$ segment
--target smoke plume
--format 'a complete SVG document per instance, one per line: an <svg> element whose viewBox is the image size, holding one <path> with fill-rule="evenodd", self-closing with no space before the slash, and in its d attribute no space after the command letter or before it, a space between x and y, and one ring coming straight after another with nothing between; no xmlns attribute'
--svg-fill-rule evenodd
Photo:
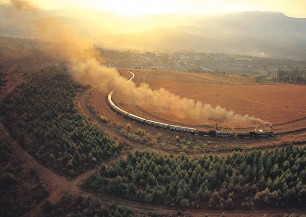
<svg viewBox="0 0 306 217"><path fill-rule="evenodd" d="M109 68L102 64L104 60L99 53L94 49L93 45L81 37L75 29L62 23L58 18L50 18L41 20L35 24L36 28L35 31L38 37L44 40L52 41L53 45L49 50L52 54L56 56L66 63L69 69L71 76L77 81L83 84L90 85L105 92L112 90L114 88L119 87L128 80L121 76L115 68ZM168 91L162 88L158 90L152 90L148 84L143 83L138 87L132 82L130 82L119 91L126 97L130 99L137 105L145 105L149 104L153 106L160 112L166 111L181 118L190 117L197 119L204 120L201 122L209 121L213 121L225 124L232 127L243 127L247 126L258 127L264 127L270 124L257 118L246 115L235 114L233 111L229 111L219 106L214 108L209 104L204 103L200 101L195 101L191 99L183 98ZM33 10L32 4L18 0L11 0L11 3L16 7L23 10Z"/></svg>
<svg viewBox="0 0 306 217"><path fill-rule="evenodd" d="M129 83L123 87L120 93L132 99L133 103L139 105L150 105L154 106L157 111L162 112L168 111L166 113L173 114L180 118L184 118L188 117L201 120L204 122L211 121L225 124L228 127L252 127L261 128L266 127L270 125L269 123L257 118L247 115L242 116L219 106L213 107L209 104L198 101L194 101L193 99L183 98L168 91L163 88L156 90L151 89L148 84L144 83L140 84L137 88L134 83Z"/></svg>
<svg viewBox="0 0 306 217"><path fill-rule="evenodd" d="M11 3L15 8L23 10L34 10L38 9L38 7L32 3L26 1L20 0L11 0Z"/></svg>

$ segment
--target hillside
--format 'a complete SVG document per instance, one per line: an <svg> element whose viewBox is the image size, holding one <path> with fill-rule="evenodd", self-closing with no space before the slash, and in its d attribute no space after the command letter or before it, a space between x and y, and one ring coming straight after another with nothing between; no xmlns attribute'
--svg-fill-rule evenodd
<svg viewBox="0 0 306 217"><path fill-rule="evenodd" d="M306 41L305 37L306 31L306 18L293 18L277 12L260 12L256 11L250 12L229 13L221 15L183 15L173 14L137 16L123 16L108 12L101 12L75 9L71 9L47 11L37 11L34 16L26 11L21 12L14 9L7 5L0 5L0 35L24 37L35 37L35 23L43 19L48 19L52 17L56 17L68 25L79 29L81 35L95 42L104 48L135 49L173 51L185 51L223 53L231 53L269 57L282 58L288 58L302 60L306 60ZM17 20L23 20L22 25L15 25Z"/></svg>
<svg viewBox="0 0 306 217"><path fill-rule="evenodd" d="M255 12L247 12L245 13L230 14L219 16L202 16L195 20L194 23L188 26L179 26L163 28L157 28L152 30L129 34L113 35L101 39L103 45L115 46L119 48L137 49L138 48L155 50L178 51L186 51L190 50L198 52L214 52L235 53L259 56L283 58L290 58L302 60L306 59L306 52L304 48L306 44L304 36L306 32L306 19L301 19L291 18L279 13Z"/></svg>

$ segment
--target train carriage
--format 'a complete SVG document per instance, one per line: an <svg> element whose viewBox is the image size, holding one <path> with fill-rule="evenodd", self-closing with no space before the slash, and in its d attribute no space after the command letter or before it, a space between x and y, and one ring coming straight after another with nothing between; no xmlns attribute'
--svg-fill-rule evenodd
<svg viewBox="0 0 306 217"><path fill-rule="evenodd" d="M229 132L224 132L213 130L208 131L198 130L196 128L192 128L175 125L171 125L166 123L158 122L140 117L136 115L132 114L131 114L120 108L112 101L112 95L115 91L111 91L108 95L107 99L110 106L115 112L122 116L138 122L144 123L150 126L167 129L174 131L182 132L186 132L202 136L207 136L225 138L251 139L254 138L274 138L274 136L273 132L255 132L237 133L237 134Z"/></svg>

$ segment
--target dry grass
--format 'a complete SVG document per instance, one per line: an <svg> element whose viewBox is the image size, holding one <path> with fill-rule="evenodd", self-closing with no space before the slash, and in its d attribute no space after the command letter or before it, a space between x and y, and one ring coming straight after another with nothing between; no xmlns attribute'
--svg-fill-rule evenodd
<svg viewBox="0 0 306 217"><path fill-rule="evenodd" d="M306 87L305 85L281 84L259 84L255 82L255 78L249 78L237 76L222 76L205 73L189 73L147 70L133 70L136 74L136 84L145 81L154 89L164 88L180 96L194 99L196 101L201 101L216 106L220 106L233 111L242 115L248 114L255 117L265 120L274 124L286 122L304 117L306 117ZM180 119L167 113L158 113L155 108L149 105L142 106L142 108L137 108L129 103L129 99L124 99L116 95L115 99L117 103L129 112L144 116L148 118L153 118L160 121L165 120L169 122L191 125L200 125L207 124L214 125L214 123L205 123L201 120L197 120L189 118ZM127 70L122 70L122 75L129 76Z"/></svg>
<svg viewBox="0 0 306 217"><path fill-rule="evenodd" d="M175 93L198 100L200 100L206 97L207 101L217 106L219 101L222 106L239 111L243 114L247 113L274 123L281 123L304 117L306 117L306 104L299 99L293 96L298 94L301 98L306 92L306 86L283 84L271 84L263 85L255 83L254 78L217 76L205 74L188 73L184 81L183 73L175 72L167 72L143 70L139 71L133 70L136 74L135 81L137 84L144 81L150 84L152 88L156 88L165 87ZM306 131L297 133L292 133L278 136L274 139L254 140L202 137L201 136L189 137L193 140L195 145L207 144L207 147L202 150L231 150L235 147L246 149L258 147L276 147L283 144L289 144L293 141L300 141L306 138ZM88 95L88 101L90 105L94 107L98 114L98 116L102 115L110 121L110 125L116 124L120 129L130 123L135 129L139 127L154 135L161 132L164 141L169 149L174 149L168 145L176 143L175 136L186 137L186 134L158 129L128 120L118 115L109 108L106 97L107 93L104 93L94 90ZM185 123L188 123L198 129L201 124L201 120L180 120L173 116L159 113L156 112L154 108L148 107L140 108L134 105L127 99L115 94L113 98L116 104L129 112L140 116L158 121L165 121L171 123L189 125ZM275 125L274 132L279 133L306 128L306 118L301 120L290 123ZM125 70L121 70L122 74L127 77L132 76ZM216 92L204 90L209 87L213 87ZM291 102L285 105L281 100ZM276 96L269 97L274 91ZM271 106L264 106L261 104L268 104ZM273 109L279 105L280 109ZM204 82L198 77L203 77ZM207 82L208 78L211 81ZM242 99L242 96L247 99Z"/></svg>

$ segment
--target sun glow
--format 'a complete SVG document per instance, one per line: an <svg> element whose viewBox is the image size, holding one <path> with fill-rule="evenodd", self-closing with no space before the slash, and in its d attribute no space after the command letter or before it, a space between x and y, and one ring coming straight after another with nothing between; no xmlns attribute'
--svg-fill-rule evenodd
<svg viewBox="0 0 306 217"><path fill-rule="evenodd" d="M135 16L153 14L169 14L173 13L184 14L215 14L229 12L236 12L241 11L254 10L254 3L250 4L243 4L235 2L225 0L213 1L205 1L201 2L193 1L190 2L181 0L156 0L152 1L138 0L131 0L127 1L119 0L114 0L110 1L87 1L87 4L89 4L94 8L117 13L122 15ZM263 9L257 6L256 9Z"/></svg>
<svg viewBox="0 0 306 217"><path fill-rule="evenodd" d="M78 8L91 10L106 11L123 15L134 16L153 14L215 14L230 12L253 11L275 11L282 12L289 16L298 17L306 17L306 0L282 0L280 5L280 0L85 0L27 0L44 9ZM0 0L0 3L10 2L8 0Z"/></svg>
<svg viewBox="0 0 306 217"><path fill-rule="evenodd" d="M97 2L97 7L107 11L109 11L117 13L124 15L135 16L151 14L163 14L176 13L180 12L179 3L178 5L176 0L165 1L163 0L146 1L142 0L131 0L127 1L117 0L113 0L111 1L103 1Z"/></svg>

